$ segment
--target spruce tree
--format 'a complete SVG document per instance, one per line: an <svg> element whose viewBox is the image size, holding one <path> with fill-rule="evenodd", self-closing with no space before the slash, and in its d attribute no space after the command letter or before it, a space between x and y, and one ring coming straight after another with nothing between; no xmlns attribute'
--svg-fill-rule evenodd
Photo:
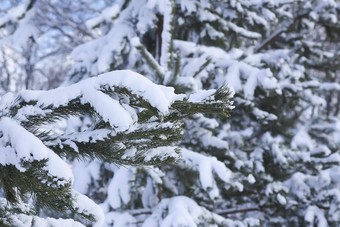
<svg viewBox="0 0 340 227"><path fill-rule="evenodd" d="M165 86L174 88L175 93L166 93L170 102L169 111L165 113L156 108L146 99L135 94L133 90L101 84L94 93L108 102L105 97L109 96L129 112L134 123L130 128L110 136L90 139L88 132L98 133L108 129L117 132L109 117L94 102L84 102L81 95L63 107L42 106L30 116L32 125L20 115L25 105L19 101L4 101L5 119L15 121L35 136L54 152L72 164L74 177L73 188L86 195L98 204L104 212L106 225L123 226L193 226L197 225L222 226L322 226L339 224L339 152L339 93L337 44L339 40L339 1L272 1L268 0L252 1L166 0L162 1L140 0L118 0L113 3L102 1L99 12L91 11L90 1L82 18L88 18L85 24L75 20L65 20L66 31L74 31L74 27L79 27L79 39L85 43L77 46L70 55L74 63L63 85L72 87L87 83L88 79L111 71L128 69L142 74L165 92ZM41 216L67 217L65 212L58 216L33 202ZM235 92L235 110L227 120L231 94L227 86ZM63 4L54 2L49 6L59 19ZM130 72L113 73L113 81ZM40 8L47 2L36 0L34 6ZM6 111L17 105L15 116ZM32 116L45 111L47 115L37 118ZM78 15L64 11L68 19ZM36 106L38 101L34 100L26 105ZM74 12L83 7L74 5ZM36 18L32 17L31 21L38 26ZM76 206L67 206L76 213ZM17 208L5 207L6 212ZM154 159L147 155L156 155ZM78 160L80 156L87 158Z"/></svg>
<svg viewBox="0 0 340 227"><path fill-rule="evenodd" d="M29 204L38 209L46 210L51 209L64 213L68 210L79 218L83 218L103 224L103 215L101 210L91 199L72 189L73 177L71 169L65 160L86 159L98 159L110 164L121 165L163 165L178 159L180 150L176 145L182 138L181 118L197 111L213 108L222 114L227 114L231 106L230 93L227 89L211 92L209 96L201 99L199 104L188 101L193 98L175 94L173 88L157 85L140 75L129 71L115 71L82 81L76 84L47 91L22 91L16 96L9 94L3 97L1 105L2 117L0 122L2 151L1 166L1 184L4 194L1 221L3 225L35 224L41 222L40 218L31 216L34 212L34 208L30 209ZM80 132L58 130L58 121L72 117L91 117L92 123L90 127ZM46 219L46 224L56 222Z"/></svg>

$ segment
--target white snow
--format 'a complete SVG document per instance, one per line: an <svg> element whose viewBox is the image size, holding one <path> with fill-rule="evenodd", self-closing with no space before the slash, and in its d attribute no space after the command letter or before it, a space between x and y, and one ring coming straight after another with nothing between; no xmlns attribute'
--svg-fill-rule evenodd
<svg viewBox="0 0 340 227"><path fill-rule="evenodd" d="M338 83L325 82L321 84L320 89L325 90L333 90L340 91L340 84Z"/></svg>
<svg viewBox="0 0 340 227"><path fill-rule="evenodd" d="M34 223L32 227L51 227L49 226L58 227L63 227L67 226L72 227L84 227L84 225L71 219L57 219L46 217L48 218L44 218L36 217L36 215L33 219L33 223Z"/></svg>
<svg viewBox="0 0 340 227"><path fill-rule="evenodd" d="M216 157L208 157L198 153L186 149L182 149L182 153L184 164L189 166L200 172L199 173L200 181L203 189L204 189L208 192L211 199L215 199L219 197L219 190L216 183L214 175L217 174L218 178L228 184L234 184L231 179L232 177L232 172L221 162L216 159Z"/></svg>
<svg viewBox="0 0 340 227"><path fill-rule="evenodd" d="M83 161L82 162L76 161L74 161L73 164L73 171L74 179L73 188L77 191L83 194L86 194L88 190L88 186L90 185L91 181L91 176L87 167L88 165L89 164Z"/></svg>
<svg viewBox="0 0 340 227"><path fill-rule="evenodd" d="M23 214L17 214L15 215L11 215L10 217L14 226L19 227L51 227L49 226L58 227L63 227L67 226L72 227L85 227L84 225L71 219L60 219L62 218L57 219L46 217L48 218L43 218L36 216L29 215Z"/></svg>
<svg viewBox="0 0 340 227"><path fill-rule="evenodd" d="M249 183L252 184L254 184L256 181L253 175L251 174L249 174L247 178Z"/></svg>
<svg viewBox="0 0 340 227"><path fill-rule="evenodd" d="M315 223L314 221L315 219L318 224L316 225L319 227L325 227L329 226L326 219L324 215L324 212L316 206L309 206L306 211L305 216L305 220L306 222L311 224Z"/></svg>
<svg viewBox="0 0 340 227"><path fill-rule="evenodd" d="M147 181L142 194L142 199L143 207L147 208L151 208L157 205L159 201L157 200L159 200L155 194L157 193L155 187L156 182L154 182L152 178L149 177L148 176Z"/></svg>
<svg viewBox="0 0 340 227"><path fill-rule="evenodd" d="M114 18L118 16L120 10L118 5L114 5L111 7L105 8L102 13L98 16L90 19L85 22L86 27L90 29L91 29L99 24L103 22L108 22Z"/></svg>
<svg viewBox="0 0 340 227"><path fill-rule="evenodd" d="M109 182L108 191L108 196L107 198L108 202L112 208L116 209L121 207L125 204L126 204L130 201L131 195L129 184L129 182L133 180L134 179L134 175L136 171L134 167L122 167L117 169L114 172L114 176L110 183Z"/></svg>
<svg viewBox="0 0 340 227"><path fill-rule="evenodd" d="M173 7L172 5L172 1L168 0L158 1L158 7L161 14L162 12L163 18L163 30L161 36L162 39L161 48L160 65L164 68L168 69L169 71L168 65L170 60L170 52L169 52L172 39L171 31L172 29L172 15L171 15ZM166 84L169 78L165 78L164 77Z"/></svg>
<svg viewBox="0 0 340 227"><path fill-rule="evenodd" d="M10 22L14 22L18 20L18 18L24 14L26 9L26 6L29 2L29 0L25 0L23 4L19 4L18 6L14 7L9 10L8 11L5 15L0 18L0 26L2 26L6 23Z"/></svg>
<svg viewBox="0 0 340 227"><path fill-rule="evenodd" d="M305 196L310 194L310 192L311 188L307 185L305 181L307 178L308 177L304 174L300 172L295 172L290 179L285 182L284 183L285 186L288 187L292 194L293 193L298 198L302 200L306 200Z"/></svg>
<svg viewBox="0 0 340 227"><path fill-rule="evenodd" d="M314 142L313 141L309 135L304 127L301 127L293 138L291 144L292 148L301 149L307 149L311 151L314 146Z"/></svg>
<svg viewBox="0 0 340 227"><path fill-rule="evenodd" d="M145 227L155 227L160 226L164 227L181 226L195 227L201 224L207 224L208 220L215 222L217 224L212 226L222 225L224 218L215 214L215 215L211 213L204 208L199 206L195 201L185 196L178 196L167 199L163 199L154 210L151 216L146 219L142 226Z"/></svg>
<svg viewBox="0 0 340 227"><path fill-rule="evenodd" d="M212 95L217 91L215 89L211 89L209 90L201 90L197 92L190 95L188 101L191 102L197 103L200 102L208 100L214 101L211 99L213 99Z"/></svg>
<svg viewBox="0 0 340 227"><path fill-rule="evenodd" d="M182 11L185 11L190 14L191 13L196 11L197 9L196 4L195 6L195 1L191 0L186 0L184 1L179 1L181 8Z"/></svg>
<svg viewBox="0 0 340 227"><path fill-rule="evenodd" d="M236 64L229 67L227 73L225 77L225 80L226 84L236 92L241 91L242 89L242 84L240 78L240 71L237 64Z"/></svg>
<svg viewBox="0 0 340 227"><path fill-rule="evenodd" d="M244 36L250 38L257 39L262 37L260 33L249 31L243 28L238 26L235 24L231 22L227 22L226 25L229 29L242 36Z"/></svg>
<svg viewBox="0 0 340 227"><path fill-rule="evenodd" d="M156 158L160 160L164 160L171 157L175 159L178 159L180 156L181 155L177 152L176 151L177 147L173 146L163 146L165 147L160 147L147 150L144 155L144 161L148 162Z"/></svg>
<svg viewBox="0 0 340 227"><path fill-rule="evenodd" d="M11 164L16 166L17 170L24 171L26 170L20 165L21 161L28 161L48 159L45 167L43 168L53 177L58 177L58 184L64 184L70 181L73 182L73 177L72 172L70 166L63 161L60 157L51 150L44 145L40 140L17 123L13 120L7 117L2 117L0 120L0 130L4 136L0 139L1 145L0 150L1 148L0 163L3 165L7 165ZM5 146L8 142L11 146Z"/></svg>
<svg viewBox="0 0 340 227"><path fill-rule="evenodd" d="M261 69L262 65L262 61L272 60L271 55L275 54L275 60L283 58L287 55L287 50L280 50L268 55L262 54L251 55L243 61L234 60L233 57L238 58L239 54L234 55L235 50L231 50L231 53L226 52L219 48L198 45L192 42L178 40L174 40L174 46L181 51L182 57L188 62L183 69L185 69L199 56L199 59L211 58L214 65L219 68L226 68L227 72L223 76L216 79L220 84L226 83L233 91L238 92L243 91L245 97L251 101L254 97L254 93L257 86L263 87L265 89L271 89L280 91L277 80L269 69ZM191 58L186 57L192 53L195 57ZM190 70L184 70L186 71L190 72Z"/></svg>
<svg viewBox="0 0 340 227"><path fill-rule="evenodd" d="M281 205L283 205L287 204L287 200L280 194L277 194L277 199Z"/></svg>
<svg viewBox="0 0 340 227"><path fill-rule="evenodd" d="M130 114L118 101L103 93L94 89L89 88L85 90L87 91L82 93L82 99L81 97L82 102L86 103L90 103L93 108L102 116L103 120L110 123L113 128L117 128L122 131L126 130L134 123ZM115 115L117 117L111 117Z"/></svg>
<svg viewBox="0 0 340 227"><path fill-rule="evenodd" d="M110 226L119 227L123 227L130 226L137 222L137 221L132 215L127 212L110 212L105 214L105 220L107 225Z"/></svg>
<svg viewBox="0 0 340 227"><path fill-rule="evenodd" d="M170 200L168 206L168 216L162 221L161 225L165 227L166 226L196 226L194 218L198 218L200 212L200 208L198 206L193 200L189 200L188 198L184 197L178 197Z"/></svg>
<svg viewBox="0 0 340 227"><path fill-rule="evenodd" d="M8 44L15 48L19 50L27 45L27 41L28 41L30 37L37 38L38 34L38 29L34 26L32 22L32 18L34 14L33 9L28 11L26 10L28 3L29 5L29 0L25 0L23 3L9 10L6 15L0 18L0 26L4 25L8 23L18 22L17 28L15 29L14 33L4 38L0 39L0 47L2 48L4 44ZM19 20L20 16L24 16L23 18Z"/></svg>
<svg viewBox="0 0 340 227"><path fill-rule="evenodd" d="M137 149L133 148L131 149L129 149L124 152L124 155L120 158L124 159L131 158L129 157L134 157L136 155Z"/></svg>
<svg viewBox="0 0 340 227"><path fill-rule="evenodd" d="M88 103L95 109L97 113L101 115L105 121L109 122L116 132L128 129L134 122L136 115L131 113L131 109L127 109L116 100L105 94L100 90L105 86L116 87L120 87L129 89L134 94L141 97L150 103L154 107L164 114L168 112L170 105L177 100L181 100L186 96L174 94L174 88L157 85L138 73L126 70L116 71L103 74L96 77L85 80L67 87L61 87L47 91L24 91L20 92L20 96L27 102L37 100L37 105L44 108L50 106L57 107L64 106L72 100L79 98L84 104Z"/></svg>
<svg viewBox="0 0 340 227"><path fill-rule="evenodd" d="M86 196L74 190L72 190L72 196L75 200L73 205L76 207L77 211L78 212L83 213L87 215L91 215L90 214L94 215L96 222L94 223L94 227L100 227L104 224L105 220L104 212L103 211L100 206L96 204L96 203Z"/></svg>

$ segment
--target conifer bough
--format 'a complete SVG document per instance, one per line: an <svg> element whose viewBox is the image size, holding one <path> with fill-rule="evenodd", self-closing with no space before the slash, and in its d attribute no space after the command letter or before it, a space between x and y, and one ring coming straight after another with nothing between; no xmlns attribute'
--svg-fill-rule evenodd
<svg viewBox="0 0 340 227"><path fill-rule="evenodd" d="M1 101L0 138L1 153L0 158L0 183L6 198L0 203L0 224L13 224L14 213L21 212L29 218L35 218L37 222L40 217L30 216L35 212L30 208L9 212L7 201L13 207L23 207L24 202L31 196L36 206L49 208L61 212L68 210L82 218L102 224L104 215L99 207L91 200L78 192L72 190L73 176L72 171L66 160L70 159L97 158L110 163L133 165L160 165L180 159L180 149L176 146L182 139L181 118L197 113L212 113L227 116L233 107L231 99L233 94L224 86L217 90L211 89L192 94L188 97L183 94L176 94L173 88L155 84L141 75L127 70L106 73L69 86L46 91L22 91L16 96L9 94L5 95ZM84 130L78 132L63 130L59 123L72 116L91 117L94 123Z"/></svg>

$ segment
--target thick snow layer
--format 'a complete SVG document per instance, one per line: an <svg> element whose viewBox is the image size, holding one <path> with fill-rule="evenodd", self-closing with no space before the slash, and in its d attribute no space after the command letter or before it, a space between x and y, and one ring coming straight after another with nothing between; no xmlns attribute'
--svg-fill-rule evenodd
<svg viewBox="0 0 340 227"><path fill-rule="evenodd" d="M129 182L133 180L134 179L134 175L136 171L135 167L122 167L118 169L117 168L114 172L114 176L110 183L108 187L108 202L112 208L116 209L121 207L125 204L127 204L130 200L130 186Z"/></svg>
<svg viewBox="0 0 340 227"><path fill-rule="evenodd" d="M102 13L98 16L90 19L85 22L86 27L90 29L104 22L108 22L114 18L119 14L119 9L118 5L114 5L111 7L105 8Z"/></svg>
<svg viewBox="0 0 340 227"><path fill-rule="evenodd" d="M236 64L229 67L227 73L225 77L225 81L227 85L231 87L235 92L241 91L242 89L242 83L240 77L240 72L239 68L237 64Z"/></svg>
<svg viewBox="0 0 340 227"><path fill-rule="evenodd" d="M128 129L130 125L134 123L130 114L117 100L113 99L108 95L94 89L88 89L82 93L83 97L82 96L82 101L86 103L90 103L93 108L102 116L103 120L109 122L112 127L117 128L123 130ZM110 111L108 111L108 107L110 107ZM117 117L111 117L115 115Z"/></svg>
<svg viewBox="0 0 340 227"><path fill-rule="evenodd" d="M72 197L75 199L74 204L73 204L77 211L78 212L83 213L87 215L94 215L96 222L94 225L96 227L100 227L104 224L105 220L104 212L103 211L100 206L86 196L74 190L72 192Z"/></svg>
<svg viewBox="0 0 340 227"><path fill-rule="evenodd" d="M219 190L216 183L214 175L217 175L219 179L228 184L234 184L231 179L233 173L221 162L216 159L216 157L208 157L198 153L186 149L182 149L182 153L184 164L192 167L199 171L199 175L201 184L203 189L204 189L208 192L211 199L215 199L219 197Z"/></svg>
<svg viewBox="0 0 340 227"><path fill-rule="evenodd" d="M325 82L321 84L320 89L325 90L333 90L340 91L340 84L338 83Z"/></svg>
<svg viewBox="0 0 340 227"><path fill-rule="evenodd" d="M7 165L11 164L17 166L15 167L21 171L25 171L25 169L21 166L20 161L28 161L48 159L45 167L44 168L52 177L56 176L59 180L59 183L66 183L73 180L72 172L70 166L63 161L60 157L51 150L44 145L40 140L17 123L13 120L4 116L0 120L0 130L4 136L0 140L1 144L1 148L0 163L3 165ZM6 145L10 143L10 146Z"/></svg>
<svg viewBox="0 0 340 227"><path fill-rule="evenodd" d="M155 227L160 226L164 227L181 226L195 227L201 224L213 221L218 224L222 224L225 219L222 217L211 213L204 208L199 206L195 201L187 197L183 196L178 196L170 199L163 199L155 209L151 216L143 223L143 227Z"/></svg>
<svg viewBox="0 0 340 227"><path fill-rule="evenodd" d="M37 216L33 216L24 214L17 214L15 215L11 215L10 217L13 225L17 227L51 227L49 226L57 227L63 227L67 226L72 227L85 227L84 225L71 219L64 219L58 218L60 219L48 218L42 218Z"/></svg>
<svg viewBox="0 0 340 227"><path fill-rule="evenodd" d="M197 92L190 95L188 101L191 102L201 102L209 98L213 98L212 96L216 91L215 89L212 89L208 90L202 90Z"/></svg>
<svg viewBox="0 0 340 227"><path fill-rule="evenodd" d="M73 188L77 191L83 194L86 194L88 190L88 186L90 185L91 181L91 175L88 166L89 165L88 163L84 161L80 162L78 161L74 161L73 163L73 167L74 181Z"/></svg>
<svg viewBox="0 0 340 227"><path fill-rule="evenodd" d="M105 218L106 224L109 226L119 227L123 227L132 226L130 225L137 222L137 221L132 215L127 212L108 212L110 213L106 213Z"/></svg>
<svg viewBox="0 0 340 227"><path fill-rule="evenodd" d="M320 209L316 206L309 206L306 211L305 216L305 221L308 223L312 224L316 222L318 227L325 227L329 226L324 214L324 211Z"/></svg>
<svg viewBox="0 0 340 227"><path fill-rule="evenodd" d="M58 227L70 226L73 227L85 227L81 223L77 222L72 219L58 219L46 217L44 218L32 215L28 215L32 210L32 206L20 200L18 203L13 204L9 203L6 199L0 197L0 209L4 212L4 216L8 216L5 219L9 220L11 226L20 227L51 227L49 226ZM1 223L3 223L4 219L0 217ZM12 208L16 210L16 212L11 212Z"/></svg>
<svg viewBox="0 0 340 227"><path fill-rule="evenodd" d="M295 172L290 179L285 182L284 183L285 186L288 187L291 192L300 199L302 200L306 199L305 196L310 194L310 192L311 188L305 182L308 177L304 174L300 172Z"/></svg>
<svg viewBox="0 0 340 227"><path fill-rule="evenodd" d="M189 14L196 11L197 9L197 5L196 7L195 1L189 0L186 0L182 1L177 2L180 4L181 8L182 11L186 11Z"/></svg>
<svg viewBox="0 0 340 227"><path fill-rule="evenodd" d="M178 40L174 40L174 46L181 51L181 55L188 63L184 68L188 66L193 60L198 58L186 57L190 55L199 56L199 59L205 59L210 58L215 66L216 67L227 68L227 72L222 74L221 78L216 79L221 85L225 83L235 92L243 92L245 97L251 100L254 98L254 94L256 87L262 87L265 89L279 90L279 88L277 80L269 69L261 69L262 65L261 62L269 58L270 60L270 56L261 54L252 55L243 61L238 61L232 58L238 56L234 50L230 53L226 52L219 48L203 46L192 42ZM275 58L284 58L286 51L277 51ZM186 70L183 72L190 72L190 70Z"/></svg>
<svg viewBox="0 0 340 227"><path fill-rule="evenodd" d="M130 40L138 35L134 30L136 25L139 34L143 34L152 27L154 26L154 21L157 20L155 11L162 11L162 14L167 13L170 9L165 5L165 1L158 1L132 0L124 10L119 11L124 3L120 1L115 2L113 6L102 12L98 17L88 20L87 26L92 27L96 24L106 21L112 24L109 32L104 36L79 46L73 50L71 56L76 63L77 72L82 67L86 68L88 75L97 75L101 73L109 71L111 63L123 60L114 53L124 53L130 44L125 40ZM169 35L163 35L163 43L165 47L169 45ZM131 18L136 18L136 24L131 23ZM169 17L165 16L165 21L170 21ZM165 25L163 30L168 32L167 26ZM129 59L134 58L130 54ZM111 19L117 17L114 21Z"/></svg>
<svg viewBox="0 0 340 227"><path fill-rule="evenodd" d="M168 206L168 215L163 221L161 225L164 226L169 226L169 227L174 225L181 226L179 225L188 226L196 226L195 221L194 219L199 217L200 213L200 209L198 205L192 200L189 199L185 197L178 197L170 200Z"/></svg>
<svg viewBox="0 0 340 227"><path fill-rule="evenodd" d="M147 208L151 208L158 204L158 199L155 195L154 183L153 183L152 179L148 177L147 180L146 185L143 191L142 198L143 207Z"/></svg>
<svg viewBox="0 0 340 227"><path fill-rule="evenodd" d="M291 144L292 147L294 148L307 149L311 151L314 146L314 142L313 141L304 127L301 127L300 129L293 138Z"/></svg>
<svg viewBox="0 0 340 227"><path fill-rule="evenodd" d="M286 205L287 201L281 194L277 194L277 199L281 205Z"/></svg>
<svg viewBox="0 0 340 227"><path fill-rule="evenodd" d="M37 101L37 105L43 107L53 106L54 107L66 106L71 100L78 98L84 103L88 103L95 109L97 113L101 115L105 121L109 122L112 127L117 131L123 131L127 129L133 124L136 119L136 115L131 113L130 109L127 109L116 100L100 91L105 86L126 88L136 95L141 97L150 103L154 107L164 114L168 112L170 106L174 101L183 99L184 95L176 95L173 88L157 85L138 73L126 70L103 73L97 77L91 78L69 86L67 87L61 87L47 91L24 91L20 92L20 96L27 102L32 101Z"/></svg>
<svg viewBox="0 0 340 227"><path fill-rule="evenodd" d="M44 218L34 217L33 222L34 223L32 227L51 227L49 226L58 227L63 227L67 226L74 227L84 227L84 225L71 219L60 219L48 218Z"/></svg>
<svg viewBox="0 0 340 227"><path fill-rule="evenodd" d="M0 39L0 47L5 44L9 44L13 47L19 50L27 46L27 41L32 37L36 38L38 33L38 29L34 26L32 22L32 18L34 14L33 9L28 11L26 10L28 5L31 2L28 0L24 0L23 3L9 10L4 16L0 18L0 27L5 25L8 23L18 23L17 27L14 32L14 33L4 38ZM23 18L19 20L20 17L24 17Z"/></svg>
<svg viewBox="0 0 340 227"><path fill-rule="evenodd" d="M171 146L163 146L165 147L160 147L152 149L150 149L144 154L145 156L144 160L147 162L148 162L154 159L164 160L171 157L175 159L178 159L180 156L181 155L177 153L174 151L178 148L177 147Z"/></svg>

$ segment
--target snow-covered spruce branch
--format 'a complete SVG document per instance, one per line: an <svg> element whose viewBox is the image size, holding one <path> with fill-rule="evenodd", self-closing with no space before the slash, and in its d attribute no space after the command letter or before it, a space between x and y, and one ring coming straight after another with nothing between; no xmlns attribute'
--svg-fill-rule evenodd
<svg viewBox="0 0 340 227"><path fill-rule="evenodd" d="M104 161L113 163L131 165L159 165L160 163L164 164L168 162L172 162L179 158L179 149L173 145L177 144L182 138L182 128L180 123L165 124L155 123L143 124L144 127L146 126L151 128L139 127L138 129L115 134L108 130L95 130L91 133L87 132L83 132L60 136L48 142L47 143L50 148L60 155L72 157L76 158L83 157L98 158ZM93 140L97 133L104 133L105 136L97 140Z"/></svg>
<svg viewBox="0 0 340 227"><path fill-rule="evenodd" d="M129 164L150 164L143 160L152 149L160 147L167 147L173 151L177 149L172 146L181 140L181 124L178 120L196 113L204 113L217 114L227 117L232 106L232 94L226 86L216 90L202 91L187 98L183 95L176 95L171 88L155 85L140 75L126 71L122 73L116 73L104 74L97 78L93 78L71 86L48 91L29 91L21 92L9 109L8 114L13 118L21 121L21 125L33 133L50 148L60 155L76 157L96 157L111 162ZM41 130L43 126L71 116L85 114L96 116L95 124L86 131L69 134L54 134L48 131ZM175 155L169 155L166 159L174 160L178 156L171 152ZM155 155L157 152L150 152L160 159L163 154ZM109 77L113 78L114 82L106 81ZM144 86L137 88L145 82ZM142 80L133 80L138 78ZM125 77L121 77L124 73Z"/></svg>
<svg viewBox="0 0 340 227"><path fill-rule="evenodd" d="M69 86L46 91L22 91L16 96L9 94L5 95L1 101L0 138L1 153L0 160L0 166L1 170L0 179L6 199L11 203L15 204L28 194L34 194L38 206L51 208L58 211L70 210L82 217L93 221L101 218L101 213L81 208L77 200L83 196L77 192L72 191L73 177L71 169L62 158L97 158L112 163L134 165L159 165L180 159L179 149L176 145L182 140L181 119L196 113L217 114L223 116L227 116L233 107L231 99L233 94L225 87L215 90L207 90L187 96L183 94L175 94L173 88L154 84L140 74L125 70L106 73ZM66 120L72 116L87 116L93 119L94 123L82 131L70 132L59 127L58 123L62 120Z"/></svg>
<svg viewBox="0 0 340 227"><path fill-rule="evenodd" d="M34 226L44 227L51 226L59 225L78 227L82 227L84 226L80 223L71 219L58 219L47 217L49 218L44 218L40 217L34 212L33 207L27 204L18 204L20 205L13 204L9 204L4 198L0 198L0 215L1 219L0 220L1 226L14 226L12 225L19 226L31 226L31 223L34 223ZM3 219L8 220L8 223ZM17 214L20 213L20 215Z"/></svg>
<svg viewBox="0 0 340 227"><path fill-rule="evenodd" d="M24 128L16 121L8 117L1 117L0 122L0 149L1 153L0 160L0 184L7 203L20 207L26 204L21 201L29 195L34 196L34 202L38 207L51 208L59 212L63 212L69 210L81 217L93 221L98 221L102 220L102 213L97 205L85 196L80 194L72 189L73 176L70 166L56 154L44 145L42 141ZM6 218L6 213L0 217L1 224L12 223L8 225L10 226L14 224ZM84 209L83 204L84 200L90 206ZM3 213L0 208L0 214ZM78 195L76 199L74 195Z"/></svg>

